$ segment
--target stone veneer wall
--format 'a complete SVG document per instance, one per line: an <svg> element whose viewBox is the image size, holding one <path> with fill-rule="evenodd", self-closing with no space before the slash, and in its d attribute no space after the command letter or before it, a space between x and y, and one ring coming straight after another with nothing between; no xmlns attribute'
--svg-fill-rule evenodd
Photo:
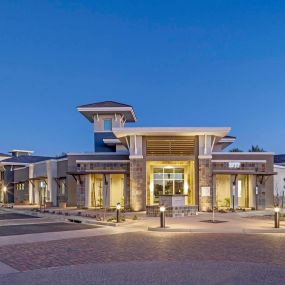
<svg viewBox="0 0 285 285"><path fill-rule="evenodd" d="M128 210L130 209L130 174L125 174L124 177L124 208Z"/></svg>
<svg viewBox="0 0 285 285"><path fill-rule="evenodd" d="M131 159L130 162L130 204L131 210L136 211L142 211L146 209L146 163L145 159Z"/></svg>
<svg viewBox="0 0 285 285"><path fill-rule="evenodd" d="M85 176L81 176L81 178L80 183L78 180L77 183L76 191L77 197L77 207L81 209L85 207Z"/></svg>
<svg viewBox="0 0 285 285"><path fill-rule="evenodd" d="M200 159L199 162L199 210L202 211L207 211L212 209L213 190L212 171L212 163L210 159ZM210 192L210 196L206 197L202 197L202 187L210 187L211 191Z"/></svg>

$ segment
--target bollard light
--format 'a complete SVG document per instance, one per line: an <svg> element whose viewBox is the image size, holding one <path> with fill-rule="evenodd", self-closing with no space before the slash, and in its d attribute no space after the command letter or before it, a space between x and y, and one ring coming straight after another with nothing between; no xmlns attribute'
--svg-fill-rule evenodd
<svg viewBox="0 0 285 285"><path fill-rule="evenodd" d="M165 212L165 206L161 205L163 206L160 206L160 212Z"/></svg>
<svg viewBox="0 0 285 285"><path fill-rule="evenodd" d="M164 205L161 205L160 208L160 226L161 228L165 228L165 211L166 209Z"/></svg>
<svg viewBox="0 0 285 285"><path fill-rule="evenodd" d="M280 208L278 207L274 207L274 213L275 211L274 218L274 226L275 228L279 228L280 226Z"/></svg>
<svg viewBox="0 0 285 285"><path fill-rule="evenodd" d="M119 203L117 203L116 208L116 218L118 224L120 221L120 214L121 204Z"/></svg>

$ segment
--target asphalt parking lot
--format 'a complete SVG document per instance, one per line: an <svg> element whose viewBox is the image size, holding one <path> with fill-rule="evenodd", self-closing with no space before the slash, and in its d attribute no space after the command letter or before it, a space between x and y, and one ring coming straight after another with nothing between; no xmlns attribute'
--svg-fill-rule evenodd
<svg viewBox="0 0 285 285"><path fill-rule="evenodd" d="M53 232L72 231L77 230L90 229L98 227L99 226L94 226L82 224L76 224L69 222L61 222L57 223L48 223L30 224L16 225L0 226L0 236L9 236L16 235L29 234L40 233Z"/></svg>
<svg viewBox="0 0 285 285"><path fill-rule="evenodd" d="M0 220L21 219L28 219L39 218L36 216L28 215L16 213L0 213Z"/></svg>
<svg viewBox="0 0 285 285"><path fill-rule="evenodd" d="M48 220L44 218L41 218L37 216L30 215L23 213L17 213L17 212L1 210L0 213L0 236L11 236L27 234L32 234L54 232L72 231L96 228L99 226L76 223L54 220Z"/></svg>

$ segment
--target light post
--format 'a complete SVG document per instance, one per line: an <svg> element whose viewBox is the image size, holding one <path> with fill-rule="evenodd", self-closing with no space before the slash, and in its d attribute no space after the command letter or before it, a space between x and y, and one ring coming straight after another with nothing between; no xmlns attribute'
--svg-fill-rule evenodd
<svg viewBox="0 0 285 285"><path fill-rule="evenodd" d="M117 203L116 208L116 222L119 223L120 221L120 214L121 204L119 203Z"/></svg>
<svg viewBox="0 0 285 285"><path fill-rule="evenodd" d="M6 203L6 198L7 188L5 185L3 188L3 194L4 206Z"/></svg>
<svg viewBox="0 0 285 285"><path fill-rule="evenodd" d="M160 208L160 226L161 228L165 228L165 211L166 209L164 205L161 205Z"/></svg>
<svg viewBox="0 0 285 285"><path fill-rule="evenodd" d="M280 209L277 205L274 209L274 226L275 228L279 228L280 226Z"/></svg>

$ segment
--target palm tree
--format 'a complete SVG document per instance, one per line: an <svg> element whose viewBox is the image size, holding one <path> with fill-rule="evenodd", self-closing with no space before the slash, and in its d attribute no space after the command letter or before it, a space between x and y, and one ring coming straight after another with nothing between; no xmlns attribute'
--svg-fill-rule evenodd
<svg viewBox="0 0 285 285"><path fill-rule="evenodd" d="M231 148L230 152L243 152L243 150L242 150L237 147L232 149Z"/></svg>
<svg viewBox="0 0 285 285"><path fill-rule="evenodd" d="M252 145L251 149L249 149L249 152L264 152L266 151L262 148L260 148L257 144L256 146Z"/></svg>

